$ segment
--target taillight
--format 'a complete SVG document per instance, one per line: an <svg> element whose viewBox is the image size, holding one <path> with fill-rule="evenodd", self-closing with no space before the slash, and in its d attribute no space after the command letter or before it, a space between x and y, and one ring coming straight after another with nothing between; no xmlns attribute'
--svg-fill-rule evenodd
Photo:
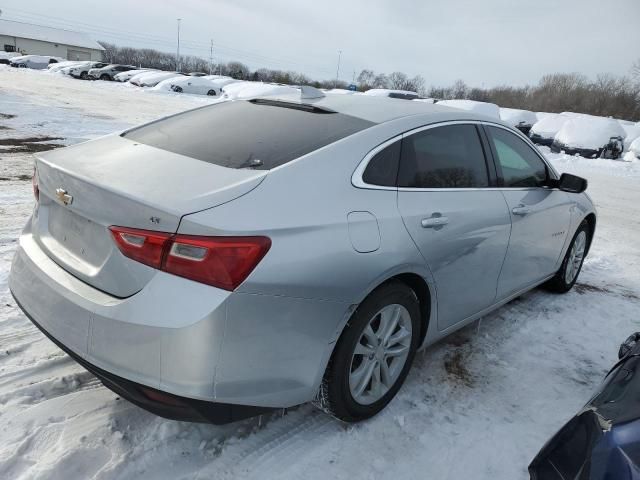
<svg viewBox="0 0 640 480"><path fill-rule="evenodd" d="M214 237L183 235L172 235L167 233L118 227L109 227L121 252L128 257L169 273L228 290L234 290L246 279L268 251L272 241L267 237L258 236L244 237Z"/></svg>
<svg viewBox="0 0 640 480"><path fill-rule="evenodd" d="M168 233L119 227L109 227L112 235L120 251L126 256L132 259L157 269L161 269L163 256L165 245L172 234Z"/></svg>
<svg viewBox="0 0 640 480"><path fill-rule="evenodd" d="M34 167L33 175L32 178L32 182L33 192L36 202L39 202L39 187L36 168Z"/></svg>

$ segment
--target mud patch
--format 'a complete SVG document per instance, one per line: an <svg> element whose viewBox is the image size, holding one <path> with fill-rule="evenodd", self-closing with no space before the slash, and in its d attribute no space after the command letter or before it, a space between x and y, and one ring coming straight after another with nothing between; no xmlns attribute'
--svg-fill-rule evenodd
<svg viewBox="0 0 640 480"><path fill-rule="evenodd" d="M36 153L62 147L65 145L54 143L49 143L47 142L62 140L64 139L60 137L41 136L39 137L13 138L4 138L0 139L0 152L5 153Z"/></svg>
<svg viewBox="0 0 640 480"><path fill-rule="evenodd" d="M584 283L576 283L574 286L575 291L579 294L583 295L589 293L601 293L614 295L621 296L628 299L635 300L640 300L639 296L633 292L625 289L619 290L613 290L609 288L596 286Z"/></svg>
<svg viewBox="0 0 640 480"><path fill-rule="evenodd" d="M444 360L444 366L448 375L468 387L473 387L474 382L471 374L465 364L465 356L459 348L454 351L446 354Z"/></svg>

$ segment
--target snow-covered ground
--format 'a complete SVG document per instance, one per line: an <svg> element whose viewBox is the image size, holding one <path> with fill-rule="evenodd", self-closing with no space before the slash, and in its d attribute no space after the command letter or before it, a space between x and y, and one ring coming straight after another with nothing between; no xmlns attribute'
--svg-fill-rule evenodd
<svg viewBox="0 0 640 480"><path fill-rule="evenodd" d="M37 331L17 308L8 291L7 279L16 239L31 210L32 151L44 143L73 143L210 101L205 97L165 95L103 82L83 82L37 72L0 68L0 479L99 479L144 478L165 479L230 478L347 479L407 478L512 480L528 478L525 468L544 442L589 399L590 394L616 359L618 344L640 326L640 162L627 163L546 153L557 169L585 176L600 213L596 237L577 286L567 295L554 295L541 290L534 290L416 356L414 367L399 395L379 417L357 425L345 425L307 406L222 427L164 420L127 403L105 388Z"/></svg>

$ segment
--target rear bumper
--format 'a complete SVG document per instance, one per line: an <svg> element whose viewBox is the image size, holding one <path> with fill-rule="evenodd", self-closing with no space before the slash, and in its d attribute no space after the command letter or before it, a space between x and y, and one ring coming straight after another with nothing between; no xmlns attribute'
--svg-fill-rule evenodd
<svg viewBox="0 0 640 480"><path fill-rule="evenodd" d="M274 408L288 407L311 400L316 392L330 354L336 330L349 310L349 305L339 302L224 291L159 271L139 293L124 299L116 298L97 290L66 272L46 255L32 237L28 225L19 242L12 266L9 282L10 289L20 307L34 323L81 364L101 378L108 387L141 406L161 415L176 418L176 412L162 413L167 406L154 406L142 392L144 388L172 395L190 406L182 418L211 420L218 415L204 413L214 408L211 403L237 405L230 409L236 411L239 405ZM237 418L236 413L225 414L224 418ZM197 415L191 411L198 404Z"/></svg>
<svg viewBox="0 0 640 480"><path fill-rule="evenodd" d="M32 318L14 296L18 305L25 313L33 324L56 345L84 368L100 379L104 386L136 405L148 411L165 418L182 421L210 423L221 425L269 412L272 408L250 406L212 402L178 396L139 384L113 374L94 365L77 355L56 339Z"/></svg>

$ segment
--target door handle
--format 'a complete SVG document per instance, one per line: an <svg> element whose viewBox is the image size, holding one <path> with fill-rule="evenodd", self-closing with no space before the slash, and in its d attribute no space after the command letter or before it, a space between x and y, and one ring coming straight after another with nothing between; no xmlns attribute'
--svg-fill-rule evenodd
<svg viewBox="0 0 640 480"><path fill-rule="evenodd" d="M421 224L423 228L434 228L441 227L449 223L448 217L440 216L422 219Z"/></svg>
<svg viewBox="0 0 640 480"><path fill-rule="evenodd" d="M530 208L522 204L521 204L511 210L514 215L524 216L531 212Z"/></svg>

